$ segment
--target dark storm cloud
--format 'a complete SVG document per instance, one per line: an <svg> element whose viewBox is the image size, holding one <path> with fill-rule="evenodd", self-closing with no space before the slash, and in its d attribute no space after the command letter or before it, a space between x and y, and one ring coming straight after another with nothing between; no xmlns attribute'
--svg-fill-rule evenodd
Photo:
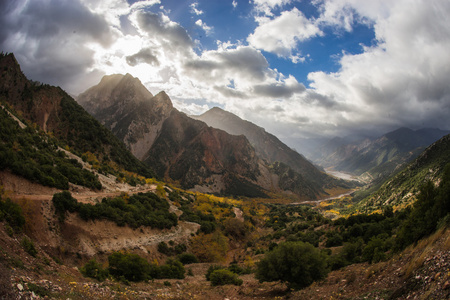
<svg viewBox="0 0 450 300"><path fill-rule="evenodd" d="M218 52L216 55L217 59L222 63L224 67L242 71L247 73L257 79L264 79L266 75L267 69L269 65L265 57L258 51L251 47L238 47L237 49L231 50L224 52Z"/></svg>
<svg viewBox="0 0 450 300"><path fill-rule="evenodd" d="M254 86L254 91L256 95L269 96L267 97L278 98L289 98L295 93L300 93L306 90L306 89L303 84L298 83L293 86L291 86L284 84L282 85L278 84L274 84L258 85Z"/></svg>
<svg viewBox="0 0 450 300"><path fill-rule="evenodd" d="M232 88L227 87L223 87L215 86L214 89L222 94L223 96L232 98L236 98L245 99L249 97L243 93L236 90Z"/></svg>
<svg viewBox="0 0 450 300"><path fill-rule="evenodd" d="M142 29L150 36L157 38L158 40L167 42L165 46L176 49L183 49L187 50L191 48L193 44L192 40L185 29L177 23L169 21L169 19L165 18L163 14L158 14L150 12L138 12L137 16L138 26Z"/></svg>
<svg viewBox="0 0 450 300"><path fill-rule="evenodd" d="M332 97L328 96L328 97L311 90L308 90L303 99L304 102L316 106L326 108L331 108L335 111L342 110L344 110L344 107L334 100Z"/></svg>
<svg viewBox="0 0 450 300"><path fill-rule="evenodd" d="M4 51L13 52L18 59L26 75L33 79L56 85L70 86L71 82L87 76L85 71L92 66L94 52L85 46L85 42L91 42L106 46L110 45L113 41L113 36L107 23L102 17L91 12L78 1L74 0L67 1L59 0L36 1L2 1L2 10L6 9L6 15L2 16L0 32L0 48Z"/></svg>
<svg viewBox="0 0 450 300"><path fill-rule="evenodd" d="M269 64L263 55L254 48L241 46L234 49L228 49L225 51L209 51L206 57L202 57L198 59L187 62L184 66L185 70L193 76L200 80L213 81L218 80L222 80L225 78L234 78L238 80L243 80L260 81L265 79L268 73Z"/></svg>
<svg viewBox="0 0 450 300"><path fill-rule="evenodd" d="M112 42L112 35L106 22L100 15L93 14L78 1L74 0L67 1L61 0L46 1L44 5L38 1L29 1L27 6L23 14L24 18L22 21L24 31L28 31L28 35L38 38L51 38L55 36L66 34L76 34L81 35L85 38L89 38L106 46Z"/></svg>
<svg viewBox="0 0 450 300"><path fill-rule="evenodd" d="M147 48L144 48L134 55L128 56L126 58L127 63L131 66L135 66L142 63L145 63L150 65L159 66L159 62L157 58L153 53L151 49Z"/></svg>

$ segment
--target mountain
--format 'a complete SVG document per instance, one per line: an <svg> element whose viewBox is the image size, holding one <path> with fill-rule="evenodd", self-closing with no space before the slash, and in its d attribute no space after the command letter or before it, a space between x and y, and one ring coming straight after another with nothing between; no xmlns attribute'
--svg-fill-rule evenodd
<svg viewBox="0 0 450 300"><path fill-rule="evenodd" d="M154 172L137 159L126 149L125 145L95 119L86 112L76 101L60 88L27 80L13 54L1 54L0 61L1 78L0 85L0 99L1 103L17 113L22 119L49 136L57 139L56 143L61 147L69 149L80 156L94 156L102 172L112 172L115 167L117 172L124 170L137 173L147 177L155 177Z"/></svg>
<svg viewBox="0 0 450 300"><path fill-rule="evenodd" d="M440 182L446 165L450 164L450 135L446 135L425 149L419 156L393 177L388 179L378 190L361 201L356 207L359 211L373 211L387 205L402 208L414 202L419 192L420 187L427 181L431 181L436 184Z"/></svg>
<svg viewBox="0 0 450 300"><path fill-rule="evenodd" d="M341 138L334 138L317 150L314 155L310 157L313 162L326 168L332 168L337 171L345 172L360 176L361 175L368 181L381 181L386 178L394 172L399 170L404 164L412 160L416 157L428 146L437 140L450 132L444 130L427 128L429 129L412 130L407 128L399 128L380 137L374 138L367 138L351 141Z"/></svg>
<svg viewBox="0 0 450 300"><path fill-rule="evenodd" d="M192 118L174 108L169 97L163 91L155 96L148 92L139 80L128 74L105 76L98 85L92 87L77 98L79 103L126 144L133 154L155 170L159 176L176 182L186 189L230 195L251 196L264 196L269 192L288 192L304 199L316 199L326 194L325 188L331 188L341 183L322 173L298 154L283 144L273 136L267 134L268 148L259 147L259 151L254 148L245 136L232 135L222 130L210 127L204 122ZM284 163L293 169L287 173L285 168L270 168L270 163L284 155ZM280 155L276 153L280 147L284 150ZM297 188L286 188L293 187L292 181L297 184Z"/></svg>
<svg viewBox="0 0 450 300"><path fill-rule="evenodd" d="M270 133L266 132L264 128L258 126L218 107L214 107L200 116L193 116L193 118L203 121L210 126L216 128L221 129L233 135L242 135L246 136L258 155L269 163L280 162L288 166L294 171L298 173L307 180L314 183L319 187L324 185L331 179L326 174L320 171L300 154L287 146L276 137Z"/></svg>
<svg viewBox="0 0 450 300"><path fill-rule="evenodd" d="M138 79L126 74L125 76L121 75L116 75L104 76L100 83L81 94L77 97L77 101L93 116L114 133L119 139L123 141L134 155L141 160L145 159L146 152L151 147L159 132L165 119L169 116L173 108L171 101L163 91L154 97L142 84Z"/></svg>

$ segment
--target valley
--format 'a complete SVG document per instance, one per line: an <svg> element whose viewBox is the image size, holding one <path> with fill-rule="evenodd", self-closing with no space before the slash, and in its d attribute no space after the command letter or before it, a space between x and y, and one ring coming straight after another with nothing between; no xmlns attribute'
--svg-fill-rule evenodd
<svg viewBox="0 0 450 300"><path fill-rule="evenodd" d="M445 299L450 297L450 221L450 136L447 131L434 129L414 130L402 128L373 139L339 144L329 141L328 146L318 145L311 162L264 129L220 108L214 108L200 116L189 116L177 110L166 93L151 94L138 79L129 74L105 76L99 83L83 93L75 100L60 88L29 81L22 72L14 54L1 54L0 61L1 140L0 145L0 298L13 299L355 299Z"/></svg>
<svg viewBox="0 0 450 300"><path fill-rule="evenodd" d="M340 178L346 180L350 181L353 180L358 180L358 178L354 175L348 173L337 171L331 168L326 168L325 171L328 174L332 176Z"/></svg>

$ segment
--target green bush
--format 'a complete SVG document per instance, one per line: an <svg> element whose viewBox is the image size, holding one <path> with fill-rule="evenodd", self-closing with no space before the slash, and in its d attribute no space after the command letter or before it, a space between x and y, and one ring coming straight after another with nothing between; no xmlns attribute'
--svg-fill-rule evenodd
<svg viewBox="0 0 450 300"><path fill-rule="evenodd" d="M163 241L164 242L160 242L157 247L158 251L159 252L163 254L169 255L171 254L171 250L167 244Z"/></svg>
<svg viewBox="0 0 450 300"><path fill-rule="evenodd" d="M109 275L109 273L107 269L103 269L100 263L99 263L94 259L92 259L82 267L80 268L80 272L84 275L82 276L93 278L99 280L97 281L102 281L106 279Z"/></svg>
<svg viewBox="0 0 450 300"><path fill-rule="evenodd" d="M208 269L205 275L205 277L207 281L210 281L210 277L213 272L217 270L226 269L224 266L216 265L211 265Z"/></svg>
<svg viewBox="0 0 450 300"><path fill-rule="evenodd" d="M169 258L164 265L158 266L155 264L150 264L143 258L136 254L115 252L108 257L109 265L108 269L109 273L115 278L122 281L132 281L136 282L146 280L158 278L159 279L183 279L185 276L185 269L182 263L177 260ZM95 273L96 268L100 270L98 265L92 264L92 269Z"/></svg>
<svg viewBox="0 0 450 300"><path fill-rule="evenodd" d="M13 230L18 233L22 231L25 224L25 218L19 205L11 201L11 199L7 198L4 202L1 198L0 201L0 221L5 220L6 220Z"/></svg>
<svg viewBox="0 0 450 300"><path fill-rule="evenodd" d="M184 279L185 277L185 269L183 265L180 261L172 259L169 258L166 262L166 264L164 265L159 266L159 274L158 278L163 279Z"/></svg>
<svg viewBox="0 0 450 300"><path fill-rule="evenodd" d="M255 277L261 281L279 281L286 282L290 288L299 289L306 287L315 281L325 278L328 272L327 263L327 255L322 252L310 244L302 242L287 242L279 244L273 251L266 254L264 258L258 263Z"/></svg>
<svg viewBox="0 0 450 300"><path fill-rule="evenodd" d="M108 257L109 265L109 273L118 279L122 277L127 280L136 282L150 279L150 273L151 267L149 263L143 258L136 254L115 252Z"/></svg>
<svg viewBox="0 0 450 300"><path fill-rule="evenodd" d="M68 191L62 191L64 192L57 193L53 195L53 197L52 201L55 208L55 211L58 216L60 221L64 221L66 212L67 211L74 213L78 208L78 203L76 199L72 197L71 193Z"/></svg>
<svg viewBox="0 0 450 300"><path fill-rule="evenodd" d="M182 253L177 256L177 259L184 265L188 264L199 263L198 259L197 258L194 254L190 253Z"/></svg>
<svg viewBox="0 0 450 300"><path fill-rule="evenodd" d="M341 246L343 242L343 240L342 236L338 233L333 233L335 234L330 234L330 235L327 239L325 245L325 247L332 247Z"/></svg>
<svg viewBox="0 0 450 300"><path fill-rule="evenodd" d="M25 236L22 240L21 244L24 249L26 252L34 257L36 257L37 253L37 251L35 247L33 242L29 239L26 237Z"/></svg>
<svg viewBox="0 0 450 300"><path fill-rule="evenodd" d="M243 280L239 278L237 274L230 271L231 270L223 269L219 269L212 272L209 277L211 282L211 285L214 286L231 284L239 286L243 284Z"/></svg>
<svg viewBox="0 0 450 300"><path fill-rule="evenodd" d="M363 261L367 261L371 263L374 262L378 262L386 259L385 250L385 241L378 237L373 237L369 242L364 248L362 252L362 259Z"/></svg>
<svg viewBox="0 0 450 300"><path fill-rule="evenodd" d="M346 260L343 255L337 254L338 255L333 255L329 257L328 264L330 268L332 271L337 270L346 266L350 264L349 261Z"/></svg>

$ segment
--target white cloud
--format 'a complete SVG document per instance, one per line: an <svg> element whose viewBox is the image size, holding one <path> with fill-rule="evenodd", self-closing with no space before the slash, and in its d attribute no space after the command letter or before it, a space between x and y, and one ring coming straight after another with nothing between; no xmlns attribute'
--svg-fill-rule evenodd
<svg viewBox="0 0 450 300"><path fill-rule="evenodd" d="M291 3L293 1L291 0L253 0L254 5L257 12L262 13L267 16L273 16L272 10L275 8L280 8L287 4Z"/></svg>
<svg viewBox="0 0 450 300"><path fill-rule="evenodd" d="M198 4L199 6L198 2L195 2L190 5L191 9L191 12L195 14L195 15L199 15L203 14L203 11L198 9Z"/></svg>
<svg viewBox="0 0 450 300"><path fill-rule="evenodd" d="M258 18L259 25L255 30L253 34L250 34L247 40L253 47L269 52L274 53L282 57L290 57L299 59L292 53L297 47L298 43L316 36L323 34L321 30L310 20L305 17L303 13L296 8L291 10L282 12L281 15L272 19L266 18Z"/></svg>
<svg viewBox="0 0 450 300"><path fill-rule="evenodd" d="M208 26L200 19L196 21L195 24L203 29L207 35L210 35L213 30L213 28Z"/></svg>
<svg viewBox="0 0 450 300"><path fill-rule="evenodd" d="M268 8L268 14L262 11L257 20L259 25L245 43L233 41L217 42L217 49L204 51L198 54L194 50L196 44L181 25L171 20L168 13L158 12L157 1L140 1L130 6L126 0L94 1L17 1L0 1L0 45L3 51L14 52L25 72L32 79L59 85L73 93L80 92L99 81L104 73L129 73L140 78L154 95L164 89L172 99L176 107L188 113L199 114L213 105L219 105L266 128L269 132L282 136L314 132L325 134L337 134L346 131L380 128L392 129L396 126L423 126L448 128L450 111L450 68L450 55L450 28L447 23L450 12L450 2L443 0L378 0L368 1L346 0L315 0L315 4L319 9L319 16L315 20L307 19L299 10L279 11L291 1L253 1L256 6ZM368 24L374 30L376 39L372 45L364 47L362 53L354 55L345 53L340 56L340 69L335 73L316 72L309 74L310 88L306 87L293 76L281 73L271 66L261 50L267 51L299 63L307 58L298 51L300 43L334 30L351 32L357 23ZM201 21L196 25L204 27L205 23Z"/></svg>
<svg viewBox="0 0 450 300"><path fill-rule="evenodd" d="M233 8L236 8L238 4L239 3L235 0L233 0L232 3Z"/></svg>

